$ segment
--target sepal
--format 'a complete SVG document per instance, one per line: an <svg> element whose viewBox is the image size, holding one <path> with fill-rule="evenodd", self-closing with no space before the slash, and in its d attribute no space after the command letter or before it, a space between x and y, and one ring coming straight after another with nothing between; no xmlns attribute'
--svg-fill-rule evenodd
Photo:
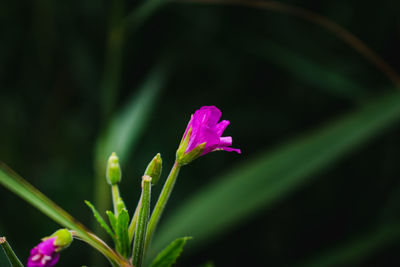
<svg viewBox="0 0 400 267"><path fill-rule="evenodd" d="M54 247L55 245L56 249L57 252L62 250L66 248L72 243L73 239L71 232L67 229L61 229L54 232L51 236L41 239L44 241L47 239L52 238L56 238L54 242Z"/></svg>

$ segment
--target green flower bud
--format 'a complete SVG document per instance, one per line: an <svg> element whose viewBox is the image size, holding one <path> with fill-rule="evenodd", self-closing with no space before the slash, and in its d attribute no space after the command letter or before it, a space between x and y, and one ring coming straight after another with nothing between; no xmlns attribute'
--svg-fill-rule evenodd
<svg viewBox="0 0 400 267"><path fill-rule="evenodd" d="M160 153L158 153L152 160L147 167L144 174L146 177L146 175L151 177L152 179L152 185L155 185L158 181L160 177L162 170L162 159Z"/></svg>
<svg viewBox="0 0 400 267"><path fill-rule="evenodd" d="M107 181L110 185L114 185L120 182L121 180L121 171L119 163L119 160L115 152L113 152L110 157L109 157L106 171L106 175Z"/></svg>
<svg viewBox="0 0 400 267"><path fill-rule="evenodd" d="M55 241L54 242L54 246L57 247L56 250L57 252L66 248L72 243L73 239L71 232L67 229L60 229L52 234L52 235L43 239L43 240L51 238L56 237Z"/></svg>

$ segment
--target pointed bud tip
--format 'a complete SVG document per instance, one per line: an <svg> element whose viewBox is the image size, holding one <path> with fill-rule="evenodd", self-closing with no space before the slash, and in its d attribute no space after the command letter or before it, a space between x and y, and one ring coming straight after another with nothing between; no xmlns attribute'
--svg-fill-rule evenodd
<svg viewBox="0 0 400 267"><path fill-rule="evenodd" d="M158 181L161 175L162 169L162 160L161 155L159 152L151 161L148 165L145 171L144 176L148 176L152 178L152 185L155 185Z"/></svg>

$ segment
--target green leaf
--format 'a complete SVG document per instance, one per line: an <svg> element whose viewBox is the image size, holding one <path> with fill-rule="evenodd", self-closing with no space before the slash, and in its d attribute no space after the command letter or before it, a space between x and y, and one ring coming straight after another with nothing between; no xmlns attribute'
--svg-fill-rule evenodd
<svg viewBox="0 0 400 267"><path fill-rule="evenodd" d="M108 214L109 221L111 226L114 231L115 232L116 232L117 226L117 219L114 214L115 213L113 213L110 211L106 211L107 216Z"/></svg>
<svg viewBox="0 0 400 267"><path fill-rule="evenodd" d="M121 210L118 216L116 226L117 245L117 250L123 257L127 258L130 252L130 244L128 234L129 219L129 215L126 209L122 209L124 210Z"/></svg>
<svg viewBox="0 0 400 267"><path fill-rule="evenodd" d="M69 214L26 181L10 169L3 163L0 162L0 184L1 184L14 193L42 212L56 222L65 227L75 231L77 236L99 251L109 259L113 265L120 265L125 263L125 261L103 242L98 237L93 234L84 226Z"/></svg>
<svg viewBox="0 0 400 267"><path fill-rule="evenodd" d="M23 267L23 265L7 241L5 237L0 237L0 244L4 251L8 259L11 266L14 267Z"/></svg>
<svg viewBox="0 0 400 267"><path fill-rule="evenodd" d="M335 246L327 250L328 251L317 252L318 255L306 262L294 266L311 267L317 267L322 266L326 267L333 266L357 266L357 261L362 260L369 256L379 248L389 244L397 242L400 238L400 224L386 224L388 225L383 225L372 231L353 238L341 244Z"/></svg>
<svg viewBox="0 0 400 267"><path fill-rule="evenodd" d="M213 182L197 193L193 193L176 211L169 216L156 236L153 249L157 251L173 238L180 235L189 234L196 238L195 244L199 245L206 240L214 238L238 224L252 217L258 212L267 208L297 189L325 167L331 166L338 160L362 144L367 142L400 119L400 92L391 92L372 101L350 113L300 138L293 140L270 152L270 150L252 159L247 160L221 177L216 177ZM208 222L212 217L212 223Z"/></svg>
<svg viewBox="0 0 400 267"><path fill-rule="evenodd" d="M148 76L143 83L138 89L138 93L132 95L125 106L112 118L109 126L101 135L97 142L96 149L96 160L99 165L100 163L101 172L104 176L105 171L106 161L111 153L114 152L118 155L121 163L126 162L129 153L138 142L140 137L143 133L159 95L161 89L165 82L167 73L167 71L163 63L154 69Z"/></svg>
<svg viewBox="0 0 400 267"><path fill-rule="evenodd" d="M89 201L85 200L85 204L92 210L94 216L98 222L106 231L114 240L115 242L115 235L108 225L104 220L102 217L93 205Z"/></svg>
<svg viewBox="0 0 400 267"><path fill-rule="evenodd" d="M168 267L174 264L179 256L183 250L183 246L184 246L187 240L191 239L191 237L182 237L184 238L179 238L170 243L164 250L159 253L153 262L152 261L151 267Z"/></svg>

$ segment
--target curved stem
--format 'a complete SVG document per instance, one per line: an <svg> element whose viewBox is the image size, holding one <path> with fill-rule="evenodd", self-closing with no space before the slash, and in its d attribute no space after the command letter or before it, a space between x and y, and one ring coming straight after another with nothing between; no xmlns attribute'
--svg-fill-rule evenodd
<svg viewBox="0 0 400 267"><path fill-rule="evenodd" d="M94 234L89 232L84 233L76 231L71 231L72 234L74 238L78 239L85 242L103 254L110 262L113 266L128 267L132 267L132 265L126 260L121 257L102 240Z"/></svg>
<svg viewBox="0 0 400 267"><path fill-rule="evenodd" d="M268 9L277 12L284 13L299 17L319 25L329 31L334 33L339 38L352 47L378 68L389 79L398 87L400 87L400 75L378 55L361 40L353 34L332 20L314 12L306 9L275 1L243 0L178 0L179 3L215 4L222 5L238 5L250 7Z"/></svg>

